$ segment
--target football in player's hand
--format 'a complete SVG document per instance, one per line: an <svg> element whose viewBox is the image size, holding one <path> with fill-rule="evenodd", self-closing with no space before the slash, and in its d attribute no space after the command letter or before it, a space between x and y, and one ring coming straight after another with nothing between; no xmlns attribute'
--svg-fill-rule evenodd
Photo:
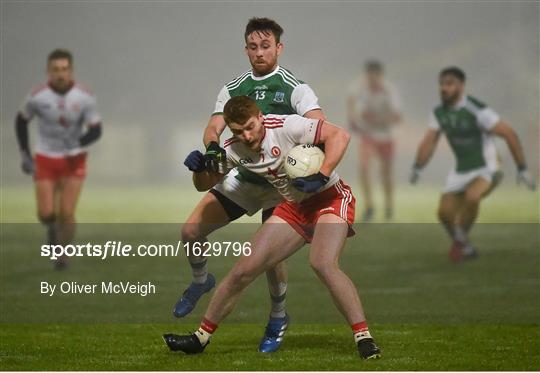
<svg viewBox="0 0 540 373"><path fill-rule="evenodd" d="M311 144L305 144L301 145L298 145L291 149L287 155L285 162L285 170L287 174L291 179L313 175L319 172L324 160L325 156L321 149Z"/></svg>

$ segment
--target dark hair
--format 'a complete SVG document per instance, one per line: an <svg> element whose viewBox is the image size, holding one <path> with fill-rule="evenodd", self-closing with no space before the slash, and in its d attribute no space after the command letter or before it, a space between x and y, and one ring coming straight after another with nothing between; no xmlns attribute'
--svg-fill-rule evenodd
<svg viewBox="0 0 540 373"><path fill-rule="evenodd" d="M443 77L448 75L452 76L456 78L462 82L466 82L466 76L463 70L458 67L454 66L450 66L443 69L439 74L439 79Z"/></svg>
<svg viewBox="0 0 540 373"><path fill-rule="evenodd" d="M246 123L251 117L258 115L260 111L255 101L251 98L247 96L235 96L227 101L224 108L223 113L224 120L228 124L232 123L236 123L242 125Z"/></svg>
<svg viewBox="0 0 540 373"><path fill-rule="evenodd" d="M69 50L65 49L55 49L49 54L47 59L47 63L51 62L53 60L66 59L68 60L70 65L74 64L73 63L73 58L72 54Z"/></svg>
<svg viewBox="0 0 540 373"><path fill-rule="evenodd" d="M371 72L380 73L384 72L384 68L383 64L379 61L374 59L370 59L372 60L367 60L364 65L364 68L366 72Z"/></svg>
<svg viewBox="0 0 540 373"><path fill-rule="evenodd" d="M254 32L259 32L265 35L272 33L279 44L280 38L284 31L282 27L277 23L273 20L268 18L261 18L253 17L247 23L244 36L246 41L249 35Z"/></svg>

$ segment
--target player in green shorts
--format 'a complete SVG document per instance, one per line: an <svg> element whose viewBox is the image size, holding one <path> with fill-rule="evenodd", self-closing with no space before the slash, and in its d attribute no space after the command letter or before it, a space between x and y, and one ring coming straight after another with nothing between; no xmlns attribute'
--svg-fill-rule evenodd
<svg viewBox="0 0 540 373"><path fill-rule="evenodd" d="M207 153L192 152L185 160L185 164L192 172L199 172L206 168L206 164L216 164L225 159L225 150L219 145L220 137L226 126L223 116L223 109L226 103L231 97L244 95L253 98L263 114L296 114L313 119L325 119L315 94L309 86L295 77L292 73L278 65L278 58L284 48L280 40L283 30L275 21L265 18L254 18L249 20L244 35L246 43L245 47L252 69L226 84L219 93L213 113L205 130L203 140ZM232 171L203 197L182 227L182 241L189 243L205 243L209 234L246 214L253 215L259 210L263 211L263 221L271 215L273 209L282 199L275 189L271 187L265 179L239 166ZM273 352L279 348L289 324L289 317L286 311L287 274L285 266L283 261L266 272L271 302L270 316L262 339L259 346L260 352ZM207 271L207 257L197 257L192 255L188 257L194 279L174 306L173 312L176 317L183 317L192 311L201 297L215 286L215 278Z"/></svg>
<svg viewBox="0 0 540 373"><path fill-rule="evenodd" d="M493 110L480 101L465 94L465 73L457 67L449 67L442 70L439 75L441 103L431 112L428 129L418 148L410 179L413 184L417 182L420 172L430 159L435 149L441 133L445 134L456 160L456 168L450 171L439 205L438 217L453 241L449 254L451 259L456 262L477 256L477 250L471 245L468 235L477 217L481 200L490 193L500 181L502 174L499 170L498 159L493 137L498 136L504 139L508 146L518 169L517 179L518 183L523 183L532 191L537 187L528 172L522 147L518 137L512 128Z"/></svg>

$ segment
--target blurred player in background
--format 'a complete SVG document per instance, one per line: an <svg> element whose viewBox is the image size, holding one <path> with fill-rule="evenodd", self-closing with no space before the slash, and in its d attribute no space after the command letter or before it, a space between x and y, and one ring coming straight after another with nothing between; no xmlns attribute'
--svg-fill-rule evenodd
<svg viewBox="0 0 540 373"><path fill-rule="evenodd" d="M284 47L280 40L283 30L279 24L269 18L254 18L249 20L245 30L245 50L252 68L224 86L219 93L214 111L205 130L203 141L206 148L205 159L209 162L225 160L225 150L219 145L220 137L226 126L222 113L225 103L233 96L246 95L254 99L263 113L288 114L298 114L309 118L324 119L324 115L318 103L317 97L309 86L295 77L291 72L278 65L278 59ZM209 234L246 214L251 215L262 209L263 221L271 215L272 210L281 200L279 194L270 186L266 180L242 167L237 167L203 197L183 226L181 239L185 242L206 242ZM289 322L285 301L287 285L287 275L284 263L276 263L275 267L268 268L267 277L271 301L270 318L259 346L260 352L272 352L278 350ZM215 278L207 271L207 257L188 256L188 260L192 268L193 281L175 305L173 312L176 317L183 317L191 312L202 295L215 287ZM185 161L185 165L194 172L199 171L198 159L190 154Z"/></svg>
<svg viewBox="0 0 540 373"><path fill-rule="evenodd" d="M411 183L417 183L420 172L430 159L436 147L441 133L445 134L456 160L456 167L449 173L439 206L438 217L453 241L449 254L451 259L456 262L478 256L477 252L470 242L468 235L478 215L480 201L490 193L498 184L502 177L499 167L498 157L494 142L494 136L502 137L507 144L517 166L517 181L526 185L529 189L534 190L536 186L528 172L522 147L514 130L493 110L477 99L465 94L466 75L459 67L449 67L442 70L439 75L439 84L441 104L435 107L430 116L428 130L419 146L410 179Z"/></svg>
<svg viewBox="0 0 540 373"><path fill-rule="evenodd" d="M48 243L66 245L72 241L75 227L75 209L86 174L86 147L97 140L101 135L101 118L97 110L95 97L85 88L75 82L73 76L73 57L69 50L57 49L50 53L47 60L47 68L48 82L34 88L27 97L15 120L16 133L22 159L22 171L33 176L35 184L38 218L47 227ZM29 145L28 124L34 117L38 117L38 136L34 158ZM55 268L64 269L67 263L65 256L55 261Z"/></svg>
<svg viewBox="0 0 540 373"><path fill-rule="evenodd" d="M373 157L377 157L380 161L385 203L385 218L389 221L393 216L393 173L394 141L392 135L392 128L401 121L401 106L399 98L394 88L384 77L384 68L381 62L374 60L370 60L365 63L365 75L353 84L348 101L348 117L350 126L354 133L359 135L360 182L365 204L362 220L366 222L372 221L374 214L374 206L372 193L370 169Z"/></svg>
<svg viewBox="0 0 540 373"><path fill-rule="evenodd" d="M346 131L323 120L304 118L298 115L262 115L255 100L246 96L230 98L224 109L224 118L234 136L225 143L228 170L237 165L243 165L260 177L264 178L278 191L285 201L279 204L251 241L252 253L241 257L221 283L213 296L199 330L189 335L164 334L163 338L171 350L189 353L201 353L208 344L213 333L238 302L245 288L260 275L297 251L307 242L311 243L309 255L310 264L319 278L329 290L334 302L351 327L354 339L361 357L367 359L380 357L380 352L369 332L364 313L356 288L350 279L339 267L339 260L347 237L353 235L355 199L349 186L344 183L334 170L346 151L350 138ZM309 176L290 179L285 172L284 163L290 150L298 144L325 145L325 158L319 172ZM200 169L194 173L194 183L198 190L210 188L223 178L222 174L205 169L205 155L195 150L192 157L197 160Z"/></svg>

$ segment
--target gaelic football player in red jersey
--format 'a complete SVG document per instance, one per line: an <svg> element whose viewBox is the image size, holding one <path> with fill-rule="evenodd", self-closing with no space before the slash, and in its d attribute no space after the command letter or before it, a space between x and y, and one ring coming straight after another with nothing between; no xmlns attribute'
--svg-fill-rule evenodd
<svg viewBox="0 0 540 373"><path fill-rule="evenodd" d="M311 244L309 259L312 267L319 278L328 289L335 304L351 327L360 356L365 359L380 358L380 350L369 333L362 305L355 286L347 275L339 268L339 259L348 236L353 235L355 199L349 186L344 183L334 170L346 151L350 138L346 131L323 120L305 118L298 115L262 115L255 100L245 96L235 96L225 104L223 117L234 136L225 143L227 164L225 168L230 170L241 163L250 171L264 178L276 189L283 199L255 235L251 242L252 254L241 257L219 285L211 300L199 329L191 335L164 334L163 338L170 349L187 353L199 353L204 350L217 327L234 308L246 287L267 270L296 252L307 242ZM318 173L310 176L291 179L285 172L284 166L289 150L300 144L325 145L325 159ZM207 168L205 156L197 150L192 153L194 173L194 184L198 190L210 189L225 176Z"/></svg>
<svg viewBox="0 0 540 373"><path fill-rule="evenodd" d="M90 91L74 81L73 74L73 58L70 51L63 49L56 49L49 54L47 61L48 82L33 89L26 98L15 120L16 133L22 159L21 168L24 173L33 175L36 194L38 219L47 226L49 244L67 244L73 240L75 224L75 210L86 173L86 147L96 141L101 135L101 118L97 110L95 97ZM29 144L28 123L37 116L38 134L36 149L33 156ZM55 269L63 269L67 265L65 256L55 260Z"/></svg>

